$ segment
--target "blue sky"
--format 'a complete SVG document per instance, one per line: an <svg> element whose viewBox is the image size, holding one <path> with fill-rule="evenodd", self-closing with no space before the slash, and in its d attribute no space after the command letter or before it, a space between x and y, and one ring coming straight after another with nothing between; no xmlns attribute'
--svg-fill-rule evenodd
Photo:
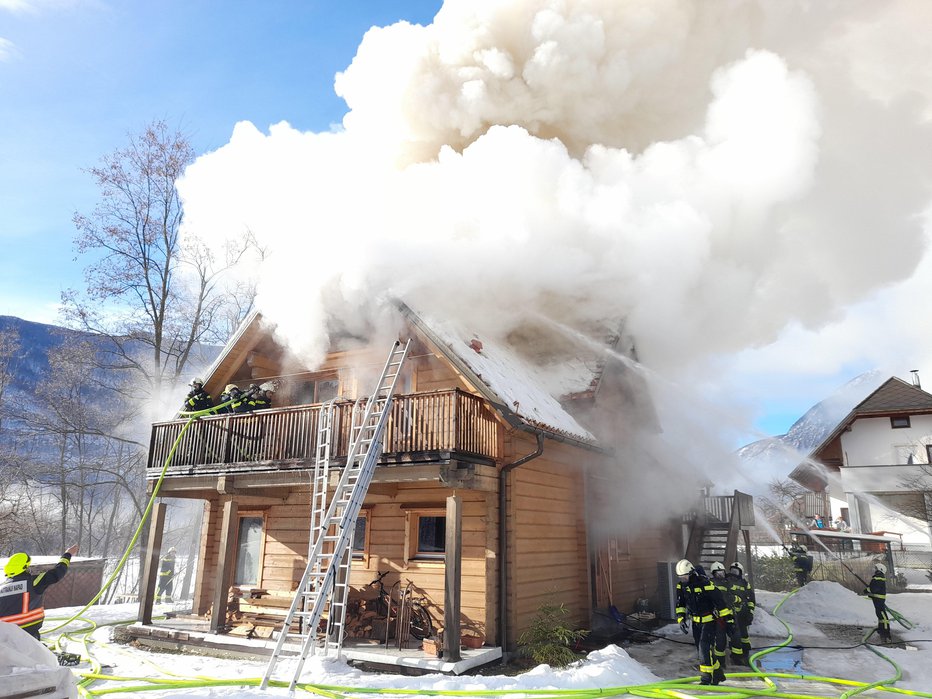
<svg viewBox="0 0 932 699"><path fill-rule="evenodd" d="M301 130L324 131L341 119L347 107L333 91L334 75L349 65L364 34L372 25L383 26L400 20L428 24L442 3L438 0L294 1L136 1L0 0L0 242L3 246L3 272L0 276L0 313L54 324L61 289L82 285L82 261L74 261L72 214L91 211L97 198L96 187L82 169L96 165L101 156L125 144L127 133L137 133L153 119L164 119L189 135L198 154L224 146L238 120L250 120L260 129L284 120Z"/></svg>
<svg viewBox="0 0 932 699"><path fill-rule="evenodd" d="M290 1L0 0L0 243L3 247L0 313L55 324L61 289L82 287L83 260L75 261L73 213L92 211L98 191L84 172L155 118L186 132L201 155L228 145L235 123L249 120L262 132L284 120L300 131L324 132L338 124L348 108L332 89L335 74L349 66L367 29L400 21L429 24L442 4L440 0ZM914 28L924 26L921 7L892 2L874 17L853 16L810 26L827 34L798 41L798 30L809 28L790 18L784 36L777 31L752 47L769 49L777 59L746 60L745 70L789 66L788 95L803 103L811 88L817 123L816 201L796 220L826 220L824 240L813 235L796 249L790 235L771 248L775 235L735 246L736 255L711 270L739 272L730 278L697 272L678 290L688 302L697 288L725 304L709 315L680 310L673 295L667 308L681 314L670 327L694 335L670 340L669 347L715 346L714 337L737 335L746 349L724 355L718 373L688 379L722 404L735 394L761 434L781 433L811 405L855 375L876 367L907 379L910 368L924 370L932 356L932 330L926 321L929 278L917 272L922 255L915 229L891 239L891 222L903 219L903 199L892 196L864 205L865 197L928 180L929 122L913 117L928 108L928 41ZM684 60L662 62L676 52L643 50L681 40L673 4L651 5L658 17L613 17L626 41L604 47L607 56L630 69L630 95L616 78L589 91L584 79L542 81L552 91L579 87L576 94L551 104L569 106L565 127L586 110L578 108L590 94L616 100L619 129L670 142L674 150L697 142L710 91L682 89L694 77L700 86L727 66L746 51L736 42L734 54L720 59L722 22L707 18L695 26ZM644 260L657 260L657 276L676 280L690 264L665 265L682 246L644 250ZM867 147L862 159L877 166L859 170L831 153L851 153L850 142ZM449 33L456 41L498 40L497 32L482 33L485 14L469 28L479 39ZM829 216L819 207L853 183L859 187ZM807 120L799 121L799 163L807 166ZM801 194L777 180L775 187L791 206ZM510 124L509 105L490 103L482 105ZM580 61L589 60L589 48L570 31L569 50L582 46ZM856 172L881 172L882 184L851 176ZM687 119L664 108L681 97ZM719 281L756 280L733 291ZM459 0L457 10L468 19L471 3ZM758 154L779 161L782 147ZM617 146L610 129L599 143ZM745 314L745 295L760 307ZM902 94L911 95L910 109L900 109ZM778 209L767 200L762 220ZM518 11L498 20L521 22ZM856 251L841 260L833 256L840 250ZM453 115L470 124L474 115L466 113ZM714 15L719 5L696 5ZM807 259L807 246L818 242L816 253ZM794 183L807 177L789 169ZM603 9L608 17L615 7L606 0ZM753 177L747 192L756 197ZM658 338L668 330L656 325Z"/></svg>

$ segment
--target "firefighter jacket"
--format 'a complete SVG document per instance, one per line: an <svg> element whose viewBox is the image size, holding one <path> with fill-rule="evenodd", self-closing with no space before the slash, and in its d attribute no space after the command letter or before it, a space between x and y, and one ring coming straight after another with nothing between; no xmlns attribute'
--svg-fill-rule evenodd
<svg viewBox="0 0 932 699"><path fill-rule="evenodd" d="M678 623L682 623L688 615L694 624L707 623L717 619L722 619L727 623L734 623L733 613L723 594L710 579L694 570L689 576L687 582L678 582L677 587L677 603L676 610Z"/></svg>
<svg viewBox="0 0 932 699"><path fill-rule="evenodd" d="M202 388L200 389L192 389L187 395L182 411L189 412L204 410L213 407L212 396Z"/></svg>
<svg viewBox="0 0 932 699"><path fill-rule="evenodd" d="M736 615L745 618L752 618L756 607L756 600L754 591L750 583L742 576L728 574L726 577L730 589L733 594L735 599L733 608Z"/></svg>
<svg viewBox="0 0 932 699"><path fill-rule="evenodd" d="M795 572L804 572L808 574L812 571L813 560L812 556L800 549L794 549L790 549L789 554L792 560Z"/></svg>
<svg viewBox="0 0 932 699"><path fill-rule="evenodd" d="M160 568L159 577L162 579L170 578L174 576L175 562L175 553L168 553L160 558Z"/></svg>
<svg viewBox="0 0 932 699"><path fill-rule="evenodd" d="M884 601L886 598L886 584L885 575L879 571L875 571L873 576L870 582L864 591L868 597L874 600Z"/></svg>
<svg viewBox="0 0 932 699"><path fill-rule="evenodd" d="M713 573L710 580L722 594L726 602L735 614L740 609L741 601L737 598L736 593L732 588L731 582L726 576L718 577Z"/></svg>
<svg viewBox="0 0 932 699"><path fill-rule="evenodd" d="M0 586L0 621L16 624L22 628L39 627L45 619L45 611L43 605L43 595L46 589L66 576L72 554L65 552L55 567L48 571L33 575L27 571L6 579Z"/></svg>

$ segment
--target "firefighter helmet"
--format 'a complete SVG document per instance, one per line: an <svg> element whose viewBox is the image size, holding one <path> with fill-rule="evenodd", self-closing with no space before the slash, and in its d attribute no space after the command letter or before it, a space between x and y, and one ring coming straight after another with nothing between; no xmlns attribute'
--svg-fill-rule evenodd
<svg viewBox="0 0 932 699"><path fill-rule="evenodd" d="M239 390L237 385L233 384L229 384L225 387L224 391L225 393L229 393L234 390L234 389Z"/></svg>
<svg viewBox="0 0 932 699"><path fill-rule="evenodd" d="M191 387L198 386L203 386L203 382L204 383L202 379L198 377L195 377L190 383Z"/></svg>
<svg viewBox="0 0 932 699"><path fill-rule="evenodd" d="M731 564L730 569L733 570L737 570L739 575L743 577L744 571L744 567L740 562L736 561Z"/></svg>
<svg viewBox="0 0 932 699"><path fill-rule="evenodd" d="M879 572L884 575L886 574L886 566L883 564L879 562L875 564L875 571Z"/></svg>
<svg viewBox="0 0 932 699"><path fill-rule="evenodd" d="M683 559L676 564L675 569L677 576L689 575L694 569L693 563L692 565L690 561Z"/></svg>
<svg viewBox="0 0 932 699"><path fill-rule="evenodd" d="M10 557L4 568L4 571L7 577L13 577L25 571L30 566L31 560L30 556L25 553L19 552Z"/></svg>
<svg viewBox="0 0 932 699"><path fill-rule="evenodd" d="M713 574L717 572L722 572L724 575L725 567L720 561L716 561L711 564L710 569Z"/></svg>

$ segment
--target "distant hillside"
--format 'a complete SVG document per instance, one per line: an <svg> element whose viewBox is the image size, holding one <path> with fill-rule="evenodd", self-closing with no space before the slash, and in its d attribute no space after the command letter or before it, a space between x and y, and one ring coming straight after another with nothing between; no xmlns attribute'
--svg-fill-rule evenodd
<svg viewBox="0 0 932 699"><path fill-rule="evenodd" d="M799 462L820 444L849 412L882 384L889 377L877 371L870 371L856 377L845 384L836 391L812 407L790 427L786 434L753 442L738 450L738 456L746 463L752 464L753 468L771 471L784 479Z"/></svg>
<svg viewBox="0 0 932 699"><path fill-rule="evenodd" d="M69 339L85 340L102 350L108 347L108 340L102 336L51 325L24 320L13 316L0 316L0 331L13 330L18 334L20 347L19 355L11 363L13 377L7 398L11 400L32 402L31 398L40 382L49 375L48 353L60 347ZM192 356L203 358L199 362L193 362L190 371L191 376L202 371L219 354L220 348L211 346L200 346Z"/></svg>
<svg viewBox="0 0 932 699"><path fill-rule="evenodd" d="M69 338L83 338L94 339L93 335L56 326L33 322L10 316L0 316L0 332L11 330L18 335L20 347L20 356L11 361L11 367L13 376L11 385L9 389L13 395L31 395L40 381L48 372L48 352L59 347Z"/></svg>

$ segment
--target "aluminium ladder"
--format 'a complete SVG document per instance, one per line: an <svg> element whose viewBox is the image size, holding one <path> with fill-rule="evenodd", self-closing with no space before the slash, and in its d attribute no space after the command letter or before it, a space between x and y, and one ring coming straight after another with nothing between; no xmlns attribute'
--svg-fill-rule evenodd
<svg viewBox="0 0 932 699"><path fill-rule="evenodd" d="M307 658L316 648L318 627L325 610L329 608L328 629L325 635L325 647L339 652L342 642L351 559L351 548L356 521L382 450L382 438L391 410L392 398L400 371L410 346L409 341L394 343L375 390L366 405L361 418L353 419L346 462L330 503L310 534L314 542L305 571L283 625L260 687L266 690L281 657L288 633L295 618L301 621L302 648L288 689L294 690ZM315 487L326 491L326 483L318 482L320 467L315 462ZM322 496L312 505L312 520L321 514L313 510L326 496ZM325 553L323 547L331 544L331 550ZM329 426L326 438L330 442ZM322 409L321 420L325 419Z"/></svg>

